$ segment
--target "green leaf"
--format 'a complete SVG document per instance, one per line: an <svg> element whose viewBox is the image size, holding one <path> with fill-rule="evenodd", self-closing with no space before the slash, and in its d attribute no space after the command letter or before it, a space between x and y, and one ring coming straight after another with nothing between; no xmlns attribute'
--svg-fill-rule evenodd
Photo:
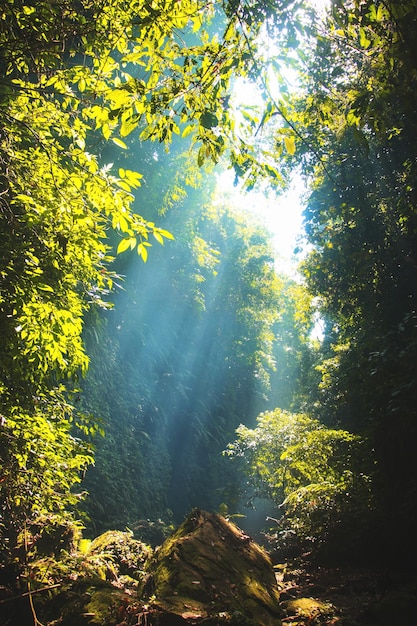
<svg viewBox="0 0 417 626"><path fill-rule="evenodd" d="M202 126L207 129L210 129L214 127L218 126L218 120L216 115L209 111L205 111L201 116L199 121Z"/></svg>
<svg viewBox="0 0 417 626"><path fill-rule="evenodd" d="M368 38L367 33L365 28L361 27L359 31L360 44L362 48L367 49L371 45L372 41Z"/></svg>

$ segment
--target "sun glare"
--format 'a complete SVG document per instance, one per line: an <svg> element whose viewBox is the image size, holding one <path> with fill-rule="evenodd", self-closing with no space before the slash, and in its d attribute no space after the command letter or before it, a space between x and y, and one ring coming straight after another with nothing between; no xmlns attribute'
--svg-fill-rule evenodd
<svg viewBox="0 0 417 626"><path fill-rule="evenodd" d="M296 266L301 258L295 252L302 233L302 214L303 208L302 197L305 190L300 176L295 176L293 182L288 191L278 197L273 193L265 193L261 191L244 192L239 186L235 187L233 183L233 174L228 170L218 176L215 198L217 202L224 202L258 217L270 233L275 254L277 272L292 275L296 274Z"/></svg>

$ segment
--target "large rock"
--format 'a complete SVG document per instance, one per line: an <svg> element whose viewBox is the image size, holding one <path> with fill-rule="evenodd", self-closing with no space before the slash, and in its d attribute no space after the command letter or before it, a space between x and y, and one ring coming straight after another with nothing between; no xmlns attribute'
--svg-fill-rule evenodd
<svg viewBox="0 0 417 626"><path fill-rule="evenodd" d="M195 509L173 535L157 550L148 570L150 575L145 590L153 610L160 611L160 624L200 623L204 621L204 625L228 623L267 626L280 626L279 594L271 562L263 549L234 525L218 515Z"/></svg>

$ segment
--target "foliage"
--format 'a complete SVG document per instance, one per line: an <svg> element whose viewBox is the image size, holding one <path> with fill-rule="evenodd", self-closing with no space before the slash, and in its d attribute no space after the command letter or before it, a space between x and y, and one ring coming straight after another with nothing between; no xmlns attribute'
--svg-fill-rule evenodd
<svg viewBox="0 0 417 626"><path fill-rule="evenodd" d="M326 330L318 372L321 380L311 408L316 416L331 427L345 428L366 438L369 459L375 458L374 494L382 509L380 523L381 535L374 533L375 543L384 535L394 554L405 537L412 538L416 509L413 504L417 478L413 457L415 391L416 387L415 356L416 336L415 313L416 230L415 157L416 124L415 3L407 2L332 2L332 10L317 38L310 40L302 89L291 113L294 123L304 125L303 140L296 140L296 158L311 181L311 192L305 213L307 240L311 249L302 267L308 285L319 306ZM390 530L399 523L402 529L402 539Z"/></svg>
<svg viewBox="0 0 417 626"><path fill-rule="evenodd" d="M207 160L215 162L227 151L234 164L246 163L242 170L268 171L255 157L254 148L234 136L233 121L227 102L233 75L249 75L256 51L255 39L265 18L271 19L273 8L227 4L223 13L217 3L192 0L156 2L109 0L98 4L89 0L65 2L5 0L0 13L0 139L1 161L0 189L1 275L0 300L1 356L1 457L5 473L2 488L2 549L12 549L21 524L45 512L57 513L75 505L77 497L72 491L92 456L91 447L80 438L96 429L95 422L80 414L76 406L78 378L87 370L88 360L82 339L83 321L92 304L106 307L116 276L109 267L112 256L108 232L113 228L117 233L116 249L120 253L134 248L145 262L152 240L161 243L172 235L132 210L135 190L141 185L142 173L120 166L115 173L102 157L107 140L126 150L125 138L134 131L141 141L157 141L167 147L176 135L195 146L198 166Z"/></svg>
<svg viewBox="0 0 417 626"><path fill-rule="evenodd" d="M141 541L134 539L132 531L109 531L93 540L83 539L81 524L68 518L64 520L61 515L47 515L34 520L30 526L23 529L18 538L18 550L23 554L24 567L17 588L13 588L14 595L10 595L13 581L8 581L4 575L6 570L2 568L3 589L1 623L6 624L18 619L20 624L51 624L57 621L82 621L86 614L93 614L98 623L119 623L121 613L127 610L127 599L132 596L136 598L146 579L145 568L152 554L151 549Z"/></svg>
<svg viewBox="0 0 417 626"><path fill-rule="evenodd" d="M317 347L311 337L314 324L314 308L311 295L305 284L285 276L278 276L282 283L277 311L277 317L273 327L274 340L273 351L273 357L275 361L275 367L271 375L270 391L267 408L272 410L275 406L294 412L304 411L311 403L310 397L316 387L318 377L314 368L319 357Z"/></svg>
<svg viewBox="0 0 417 626"><path fill-rule="evenodd" d="M135 585L144 578L144 570L152 554L151 548L139 540L134 538L132 531L108 531L92 540L83 538L81 523L68 518L64 520L61 514L55 515L44 515L34 520L30 526L23 529L17 538L17 550L22 553L25 564L24 576L33 580L36 588L70 581L100 578L118 583L123 579L126 585Z"/></svg>
<svg viewBox="0 0 417 626"><path fill-rule="evenodd" d="M363 443L359 437L343 430L329 429L305 414L295 414L279 409L262 414L257 419L257 426L252 430L240 424L236 432L236 440L228 445L225 454L238 461L247 481L244 491L247 497L266 497L272 500L278 508L283 510L283 519L278 523L283 533L294 532L298 541L312 541L316 543L333 542L353 527L355 522L368 511L372 501L370 477L364 474Z"/></svg>
<svg viewBox="0 0 417 626"><path fill-rule="evenodd" d="M265 405L270 384L277 387L268 404L313 414L264 413L254 430L242 426L228 452L244 461L253 486L285 505L285 518L301 536L331 534L339 523L346 529L372 500L363 456L375 462L372 489L383 509L385 530L398 522L412 538L417 480L414 458L417 344L415 307L417 254L416 197L416 6L412 1L334 0L327 18L320 19L302 2L215 2L208 0L65 2L5 0L0 11L0 235L0 360L1 552L8 556L17 546L21 530L42 515L62 515L79 503L78 485L94 454L88 438L101 427L99 416L110 424L108 440L97 454L96 494L111 476L118 493L110 506L110 491L103 497L99 519L117 515L141 484L142 502L122 512L126 517L167 511L170 477L184 477L171 496L179 514L205 490L212 494L213 509L225 498L215 491L227 473L219 454L239 421L249 423ZM244 223L231 209L206 203L191 188L203 180L199 167L225 160L248 189L262 179L281 188L292 165L299 165L312 186L305 215L308 253L302 268L308 289L277 277L264 231ZM93 306L109 309L109 295L131 264L126 253L134 250L146 262L152 242L162 243L170 239L170 260L153 250L159 268L154 275L134 265L135 281L118 300L128 305L123 315L101 314L108 327L94 327ZM230 91L236 78L258 86L261 104L237 106ZM327 332L321 348L310 349L311 297L318 303ZM299 73L296 97L290 98L283 60ZM92 357L96 360L80 404L79 383ZM164 157L170 146L174 154L181 143L189 155ZM116 168L109 164L117 148L122 155ZM113 261L113 249L127 260Z"/></svg>
<svg viewBox="0 0 417 626"><path fill-rule="evenodd" d="M82 433L74 431L73 407L66 402L61 393L52 392L37 397L37 406L29 414L23 409L15 406L11 409L6 423L2 427L2 463L3 467L2 488L2 529L4 533L1 544L1 551L6 554L14 548L18 533L24 524L29 520L51 512L62 513L79 502L80 494L72 489L81 482L81 476L93 459L90 446L83 441Z"/></svg>
<svg viewBox="0 0 417 626"><path fill-rule="evenodd" d="M140 518L169 518L169 508L177 521L194 505L215 509L222 502L224 486L235 479L220 453L241 419L252 422L268 391L268 379L272 369L273 327L280 296L281 284L275 274L268 237L259 224L250 222L233 210L202 197L200 191L189 190L189 196L164 218L169 229L178 233L169 258L155 250L156 263L145 267L133 261L126 268L126 290L117 297L115 310L104 314L106 320L101 328L94 323L98 338L88 331L88 345L92 363L84 384L82 400L85 410L101 414L106 420L107 438L97 442L96 464L86 475L85 485L90 493L86 506L96 532L110 526L137 528ZM155 166L175 172L176 161L168 156ZM207 191L212 183L207 178L204 187Z"/></svg>

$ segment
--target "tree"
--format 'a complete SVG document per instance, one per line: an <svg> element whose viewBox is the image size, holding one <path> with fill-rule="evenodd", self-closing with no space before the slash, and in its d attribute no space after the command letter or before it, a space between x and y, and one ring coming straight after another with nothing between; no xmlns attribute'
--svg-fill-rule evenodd
<svg viewBox="0 0 417 626"><path fill-rule="evenodd" d="M310 396L314 397L314 389L316 388L318 376L315 370L316 361L319 360L317 342L311 339L314 323L314 308L310 293L303 282L293 280L285 276L279 277L282 282L276 320L273 328L274 338L273 355L275 362L275 368L271 376L270 391L268 401L268 409L278 407L294 412L307 410L313 401Z"/></svg>
<svg viewBox="0 0 417 626"><path fill-rule="evenodd" d="M346 431L325 428L321 423L305 414L293 414L280 409L258 415L256 428L250 429L242 425L237 428L235 441L228 445L225 454L239 463L248 483L242 488L247 497L267 497L275 504L279 518L276 532L278 548L285 544L285 537L294 536L298 545L313 545L316 550L323 547L335 556L351 550L352 544L360 545L362 538L356 528L359 521L369 517L373 505L369 475L363 472L368 463L364 461L363 440ZM346 544L344 538L354 531L356 537Z"/></svg>
<svg viewBox="0 0 417 626"><path fill-rule="evenodd" d="M416 267L415 174L414 146L416 137L415 112L415 4L408 2L334 2L325 30L316 40L313 61L308 67L306 91L295 106L293 122L305 121L303 140L297 139L298 158L312 182L312 190L305 215L307 236L312 249L303 266L309 288L320 303L320 309L328 329L320 371L322 377L314 413L330 426L346 428L367 438L370 459L375 456L374 491L382 508L381 527L394 553L399 543L411 538L416 512L412 498L417 478L412 458L415 433L414 405L416 384L415 361L415 271ZM393 530L399 523L402 528L401 538Z"/></svg>
<svg viewBox="0 0 417 626"><path fill-rule="evenodd" d="M0 227L2 236L0 311L1 339L1 455L6 478L2 482L2 549L12 549L19 529L39 514L71 507L78 498L71 492L91 458L91 449L79 435L95 428L94 423L79 412L76 405L78 378L86 371L88 360L82 340L83 319L92 305L106 306L116 277L109 266L112 254L107 237L111 227L118 232L118 252L135 249L145 262L152 239L160 243L172 235L132 211L133 192L141 183L141 174L121 166L116 173L101 157L106 140L125 150L127 135L136 130L141 141L154 140L167 146L176 134L196 146L198 166L206 160L217 161L227 150L234 164L246 158L244 170L267 171L248 142L236 140L227 102L232 75L250 74L256 45L254 40L264 20L272 14L273 5L224 4L224 14L216 3L191 0L160 2L108 0L98 4L89 0L61 2L5 0L0 13L0 55L2 71L0 81L1 202Z"/></svg>

